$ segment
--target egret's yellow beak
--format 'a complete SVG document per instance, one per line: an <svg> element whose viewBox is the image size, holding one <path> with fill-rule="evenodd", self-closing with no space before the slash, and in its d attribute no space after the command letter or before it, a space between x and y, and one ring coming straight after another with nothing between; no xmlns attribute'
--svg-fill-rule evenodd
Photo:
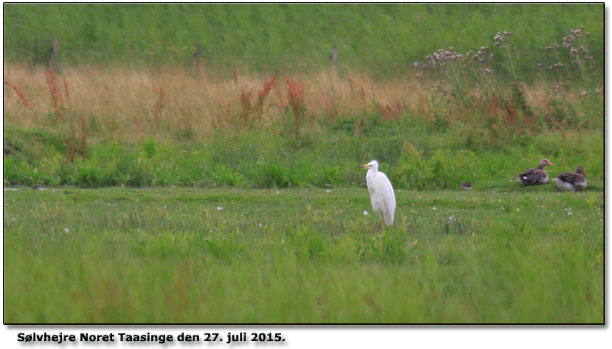
<svg viewBox="0 0 612 349"><path fill-rule="evenodd" d="M360 166L363 168L369 168L369 164L364 164Z"/></svg>

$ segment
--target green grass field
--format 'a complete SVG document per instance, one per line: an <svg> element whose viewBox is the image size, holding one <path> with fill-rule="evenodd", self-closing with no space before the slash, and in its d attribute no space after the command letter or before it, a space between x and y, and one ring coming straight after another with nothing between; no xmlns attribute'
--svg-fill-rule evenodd
<svg viewBox="0 0 612 349"><path fill-rule="evenodd" d="M124 188L24 190L4 191L5 310L4 319L7 323L149 322L344 323L491 323L601 323L603 319L603 191L591 189L578 194L557 192L552 185L523 189L518 184L507 191L397 191L396 223L381 231L377 217L372 213L366 188L269 190L168 188L162 189L128 189Z"/></svg>

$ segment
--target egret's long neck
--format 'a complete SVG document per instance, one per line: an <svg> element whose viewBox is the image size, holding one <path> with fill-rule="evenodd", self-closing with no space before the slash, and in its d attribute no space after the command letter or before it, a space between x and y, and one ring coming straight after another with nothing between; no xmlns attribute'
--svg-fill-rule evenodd
<svg viewBox="0 0 612 349"><path fill-rule="evenodd" d="M378 171L376 168L369 168L366 175L366 178L372 178L372 179L377 175Z"/></svg>

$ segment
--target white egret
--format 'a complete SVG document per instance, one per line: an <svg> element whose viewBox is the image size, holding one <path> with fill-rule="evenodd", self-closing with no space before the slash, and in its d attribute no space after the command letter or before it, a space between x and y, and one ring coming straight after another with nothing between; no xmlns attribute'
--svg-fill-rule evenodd
<svg viewBox="0 0 612 349"><path fill-rule="evenodd" d="M361 166L367 168L366 181L371 200L373 210L380 214L386 225L393 225L394 213L396 206L396 202L394 192L391 183L387 177L383 172L378 171L378 162L375 160Z"/></svg>

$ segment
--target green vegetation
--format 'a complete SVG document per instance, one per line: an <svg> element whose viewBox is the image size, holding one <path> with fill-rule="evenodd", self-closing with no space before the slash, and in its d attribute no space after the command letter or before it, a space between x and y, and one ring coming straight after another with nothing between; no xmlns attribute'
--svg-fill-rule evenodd
<svg viewBox="0 0 612 349"><path fill-rule="evenodd" d="M423 61L425 56L439 49L452 46L463 52L492 44L495 33L506 30L513 33L513 39L520 51L514 63L522 79L533 79L539 58L543 58L545 46L555 43L561 44L560 38L568 34L568 29L584 25L597 47L603 47L604 4L588 4L440 5L390 4L308 5L303 4L229 5L166 4L146 5L69 4L63 5L5 4L5 56L8 61L27 61L47 64L51 39L59 38L59 61L68 64L82 63L109 64L121 63L134 66L171 64L192 67L195 42L202 44L205 65L230 77L232 66L244 67L251 72L281 73L301 71L310 72L328 68L331 47L337 44L339 51L339 67L390 77L410 72L414 61ZM603 74L603 49L593 53L599 74Z"/></svg>
<svg viewBox="0 0 612 349"><path fill-rule="evenodd" d="M355 137L350 122L347 131L342 130L342 122L337 125L339 131L307 134L300 141L267 132L219 133L206 141L158 142L152 137L133 144L121 144L115 141L90 146L86 157L77 156L73 163L66 159L66 138L39 130L26 131L11 127L5 128L4 184L33 186L36 182L48 186L74 185L84 187L125 186L137 187L160 186L239 187L243 188L330 187L363 185L365 176L359 165L375 158L381 163L381 170L387 173L396 188L425 190L455 188L465 181L473 181L475 190L519 190L520 186L513 176L528 168L535 167L541 158L550 158L556 165L547 169L551 177L582 165L588 170L589 190L603 190L603 139L598 133L552 133L532 139L524 137L515 143L505 143L499 146L480 144L465 145L466 139L453 131L443 132L431 131L400 122L386 121L364 131L363 135ZM555 185L547 185L542 190L556 191Z"/></svg>
<svg viewBox="0 0 612 349"><path fill-rule="evenodd" d="M7 323L32 322L249 322L325 323L330 322L436 322L603 323L603 196L601 192L567 193L549 192L397 191L396 224L381 231L378 218L371 211L366 189L310 190L168 189L133 189L109 188L4 191L5 319Z"/></svg>

